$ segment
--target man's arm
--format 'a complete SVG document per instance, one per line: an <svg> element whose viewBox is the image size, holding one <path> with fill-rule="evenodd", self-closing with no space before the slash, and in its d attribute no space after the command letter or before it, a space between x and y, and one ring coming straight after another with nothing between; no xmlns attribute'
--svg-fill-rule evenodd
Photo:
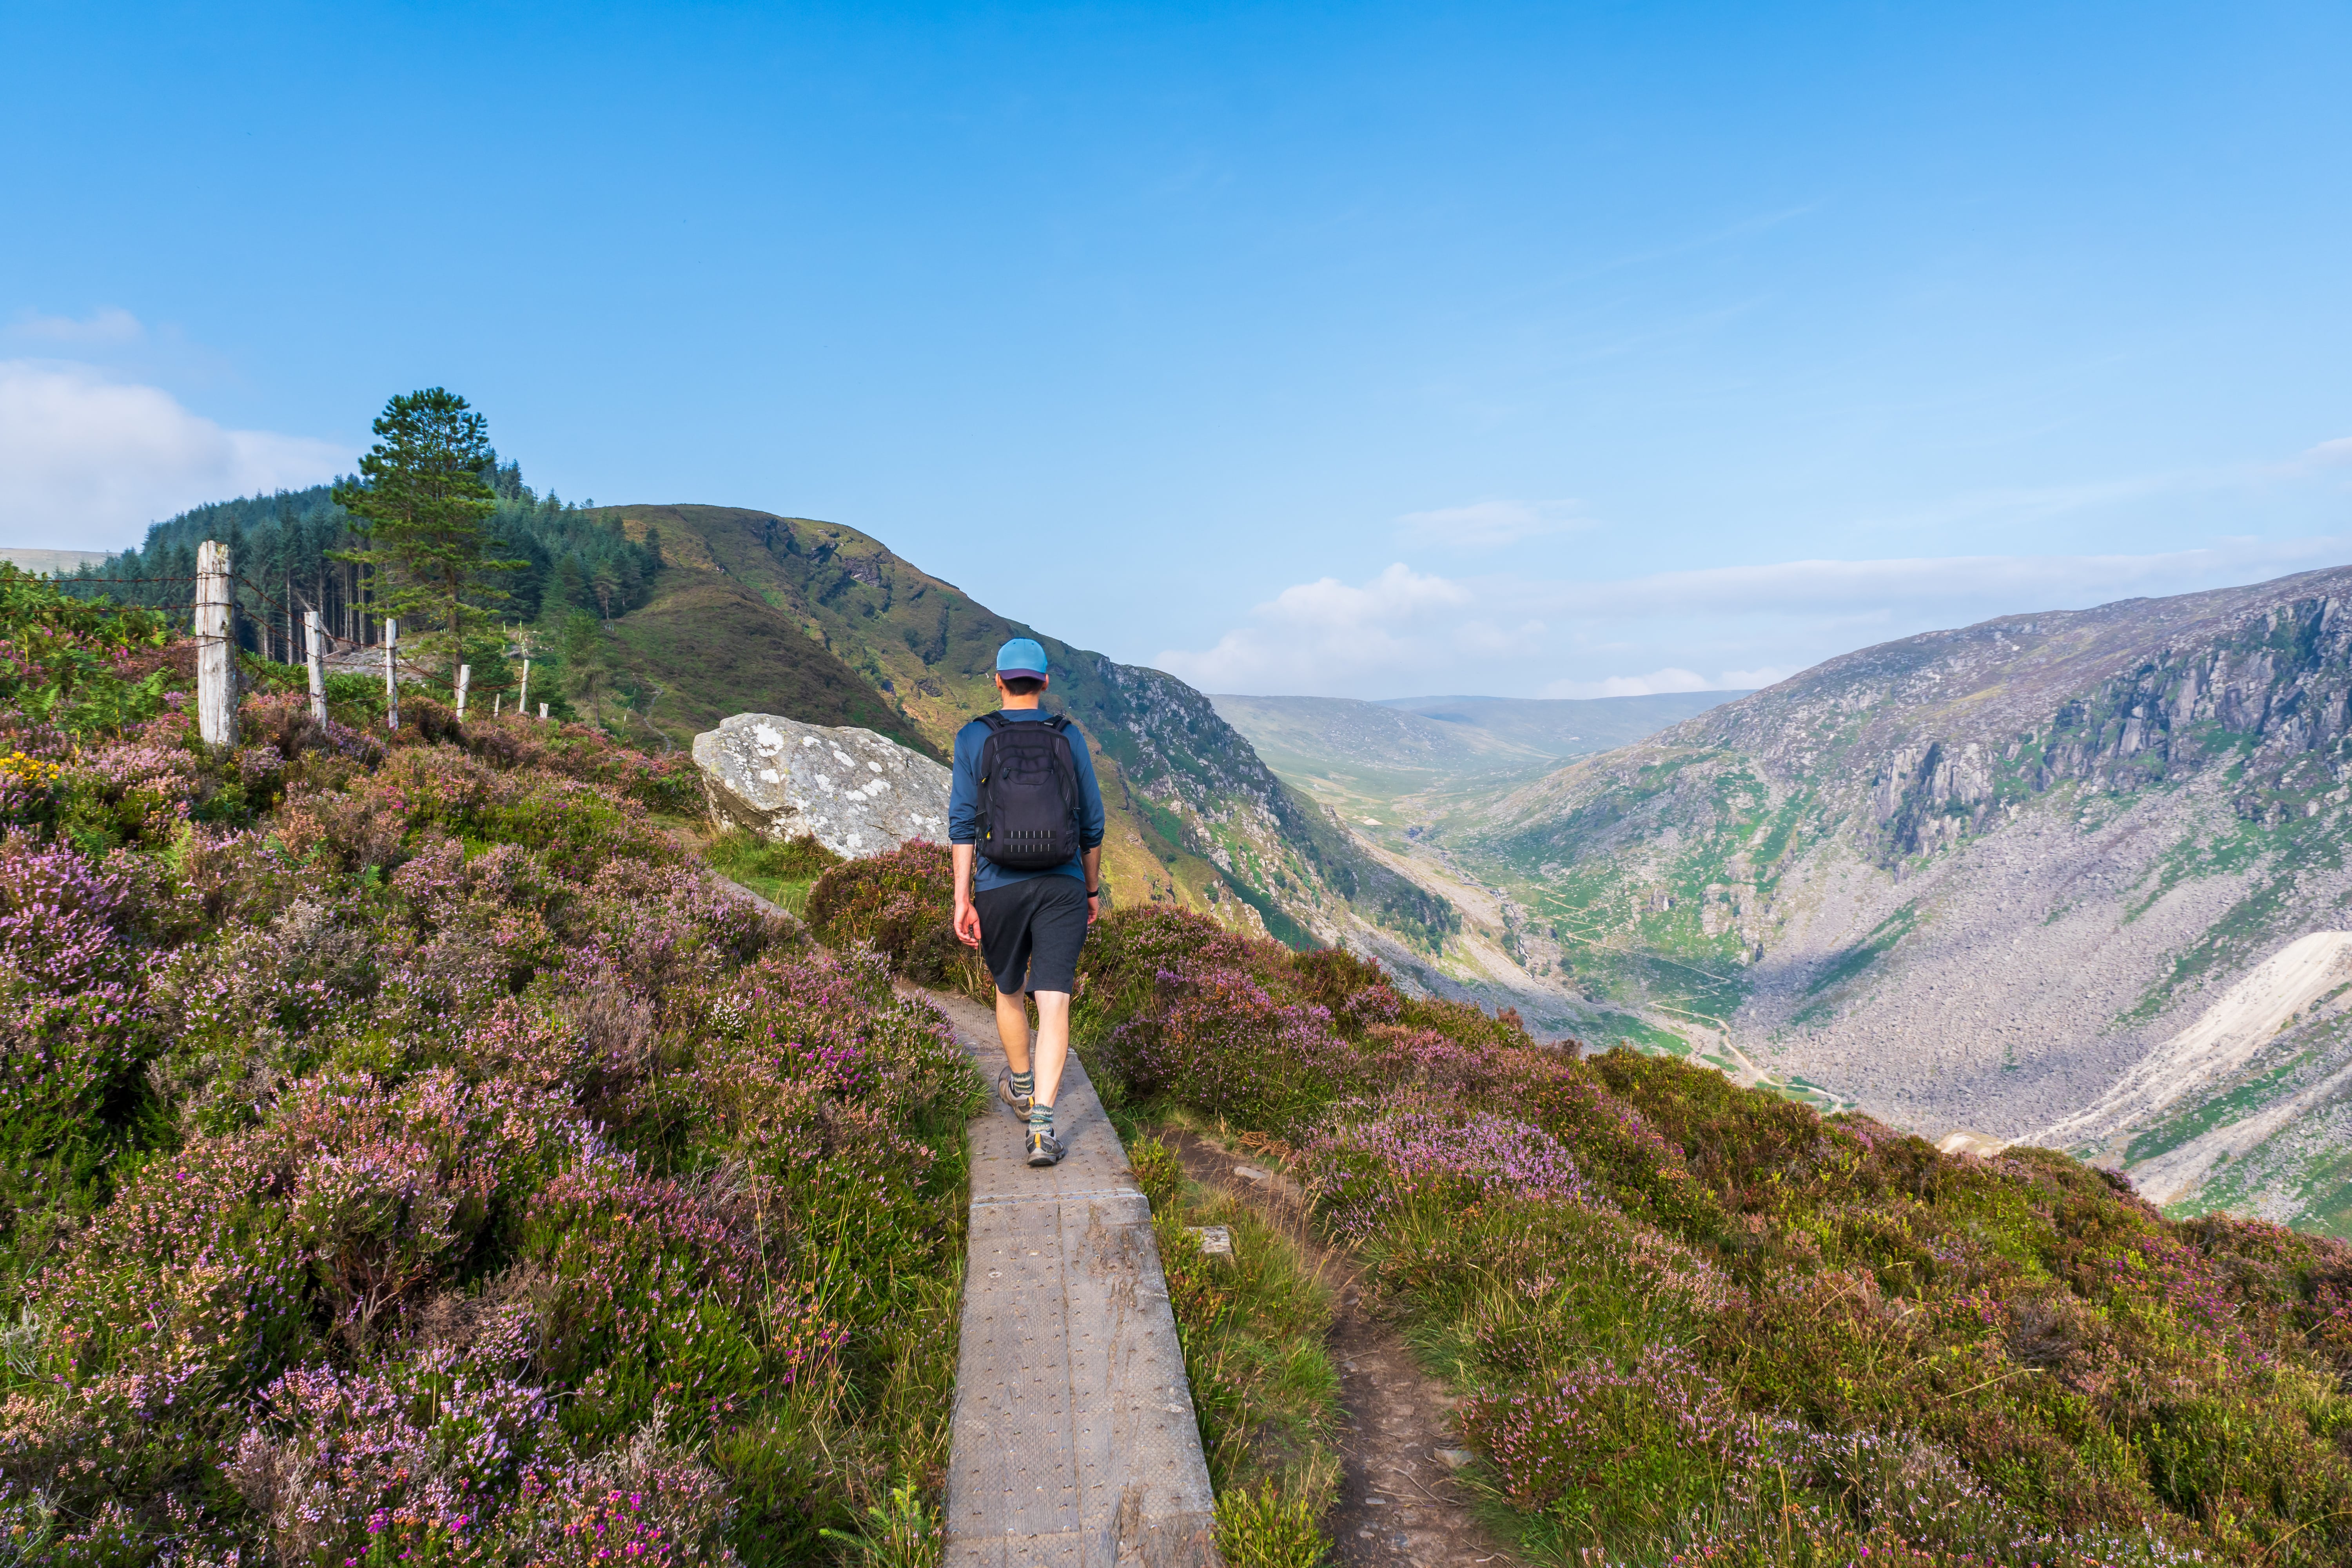
<svg viewBox="0 0 2352 1568"><path fill-rule="evenodd" d="M1088 924L1098 919L1101 848L1107 831L1106 813L1087 744L1082 743L1072 748L1081 790L1081 828L1082 865L1085 883L1088 892Z"/></svg>
<svg viewBox="0 0 2352 1568"><path fill-rule="evenodd" d="M949 826L954 877L953 896L953 927L960 940L975 948L980 941L980 921L971 898L978 834L977 747L960 731L951 748L951 772Z"/></svg>
<svg viewBox="0 0 2352 1568"><path fill-rule="evenodd" d="M973 844L962 843L951 845L954 908L953 925L957 937L968 946L978 947L981 938L981 926L976 908L971 901L971 893L976 850Z"/></svg>

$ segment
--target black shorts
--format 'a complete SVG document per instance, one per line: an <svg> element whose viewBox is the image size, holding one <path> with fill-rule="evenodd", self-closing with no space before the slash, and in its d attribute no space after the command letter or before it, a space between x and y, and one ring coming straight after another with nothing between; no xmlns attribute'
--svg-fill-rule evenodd
<svg viewBox="0 0 2352 1568"><path fill-rule="evenodd" d="M1071 993L1076 991L1076 965L1088 928L1087 889L1076 878L1048 872L992 889L975 891L971 900L980 920L982 953L1000 994L1013 994L1027 991Z"/></svg>

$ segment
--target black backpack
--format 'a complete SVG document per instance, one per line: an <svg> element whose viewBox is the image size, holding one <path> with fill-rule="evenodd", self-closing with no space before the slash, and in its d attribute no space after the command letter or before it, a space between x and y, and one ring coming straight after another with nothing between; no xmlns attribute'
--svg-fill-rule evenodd
<svg viewBox="0 0 2352 1568"><path fill-rule="evenodd" d="M1078 810L1080 795L1066 717L1014 722L999 712L980 716L991 731L982 743L979 763L980 856L1008 870L1043 871L1062 866L1079 854Z"/></svg>

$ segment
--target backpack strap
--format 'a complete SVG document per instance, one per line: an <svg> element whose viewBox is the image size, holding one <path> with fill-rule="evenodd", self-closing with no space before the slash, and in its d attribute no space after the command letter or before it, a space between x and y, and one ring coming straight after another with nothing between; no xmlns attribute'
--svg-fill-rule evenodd
<svg viewBox="0 0 2352 1568"><path fill-rule="evenodd" d="M1002 711L995 711L978 716L978 721L985 725L992 732L1000 731L1008 727L1010 721Z"/></svg>

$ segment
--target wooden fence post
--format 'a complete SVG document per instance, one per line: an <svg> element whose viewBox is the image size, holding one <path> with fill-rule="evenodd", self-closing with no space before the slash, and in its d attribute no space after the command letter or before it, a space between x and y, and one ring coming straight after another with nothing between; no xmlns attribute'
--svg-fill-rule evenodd
<svg viewBox="0 0 2352 1568"><path fill-rule="evenodd" d="M539 717L541 721L545 721L550 717L548 713L549 704L542 700L539 705Z"/></svg>
<svg viewBox="0 0 2352 1568"><path fill-rule="evenodd" d="M456 717L460 721L464 721L470 679L470 665L460 664L456 689Z"/></svg>
<svg viewBox="0 0 2352 1568"><path fill-rule="evenodd" d="M198 546L194 628L197 642L198 711L200 735L207 744L234 746L239 741L230 552L225 544L206 540Z"/></svg>
<svg viewBox="0 0 2352 1568"><path fill-rule="evenodd" d="M304 625L308 653L309 684L312 716L319 724L325 725L329 718L324 678L322 616L318 609L306 610Z"/></svg>
<svg viewBox="0 0 2352 1568"><path fill-rule="evenodd" d="M523 662L518 709L519 713L527 716L529 708L529 691L530 670L530 660L527 656Z"/></svg>
<svg viewBox="0 0 2352 1568"><path fill-rule="evenodd" d="M383 645L388 708L387 720L388 728L396 730L400 725L396 680L396 659L397 623L395 617L383 620L384 637Z"/></svg>

